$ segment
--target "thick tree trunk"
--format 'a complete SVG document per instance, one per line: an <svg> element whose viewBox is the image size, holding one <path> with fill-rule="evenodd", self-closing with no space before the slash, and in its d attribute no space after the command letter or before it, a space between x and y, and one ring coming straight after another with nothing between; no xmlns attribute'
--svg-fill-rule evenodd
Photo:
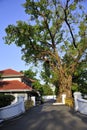
<svg viewBox="0 0 87 130"><path fill-rule="evenodd" d="M53 68L54 66L53 70L57 73L58 73L58 83L59 89L57 98L57 102L61 102L62 100L62 94L66 94L66 98L72 98L72 92L71 88L72 84L72 74L74 73L76 65L76 63L74 63L69 67L68 68L66 64L62 64L61 58L59 56L56 50L55 52L55 56L58 63L56 67L55 66L54 64Z"/></svg>
<svg viewBox="0 0 87 130"><path fill-rule="evenodd" d="M72 98L72 93L71 89L72 81L72 76L70 74L66 79L66 77L62 75L62 78L60 75L59 84L59 89L57 98L57 102L61 102L62 100L62 94L66 94L66 98Z"/></svg>

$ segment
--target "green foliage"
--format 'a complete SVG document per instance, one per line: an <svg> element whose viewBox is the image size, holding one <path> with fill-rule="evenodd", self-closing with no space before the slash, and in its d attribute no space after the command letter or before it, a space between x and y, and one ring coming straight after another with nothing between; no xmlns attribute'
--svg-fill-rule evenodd
<svg viewBox="0 0 87 130"><path fill-rule="evenodd" d="M45 85L47 84L43 85L43 95L53 95L53 92L49 85Z"/></svg>
<svg viewBox="0 0 87 130"><path fill-rule="evenodd" d="M0 108L3 107L10 105L11 103L15 98L13 95L5 95L0 93Z"/></svg>
<svg viewBox="0 0 87 130"><path fill-rule="evenodd" d="M54 86L58 88L58 84L59 76L57 72L55 72L48 67L47 66L47 71L43 66L43 71L41 71L41 77L46 84L48 85L49 83L54 85ZM57 92L57 91L56 90L56 92Z"/></svg>
<svg viewBox="0 0 87 130"><path fill-rule="evenodd" d="M33 101L32 100L29 100L25 101L24 105L25 103L25 109L26 111L30 109L33 105Z"/></svg>
<svg viewBox="0 0 87 130"><path fill-rule="evenodd" d="M35 79L36 73L37 72L33 72L32 69L27 70L23 71L24 75L29 78L31 79Z"/></svg>
<svg viewBox="0 0 87 130"><path fill-rule="evenodd" d="M57 96L59 91L59 87L56 87L55 90L55 95Z"/></svg>
<svg viewBox="0 0 87 130"><path fill-rule="evenodd" d="M65 100L65 104L72 108L74 107L74 99L72 98L66 98Z"/></svg>
<svg viewBox="0 0 87 130"><path fill-rule="evenodd" d="M49 61L45 61L43 65L43 66L45 70L45 74L49 77L50 77L50 65Z"/></svg>
<svg viewBox="0 0 87 130"><path fill-rule="evenodd" d="M39 91L42 96L43 94L43 90L42 86L38 80L37 81L33 83L33 86L35 90Z"/></svg>
<svg viewBox="0 0 87 130"><path fill-rule="evenodd" d="M45 71L41 71L41 78L47 85L49 83L50 77L49 78L50 74L49 76L47 74L48 72L45 73Z"/></svg>
<svg viewBox="0 0 87 130"><path fill-rule="evenodd" d="M73 78L73 82L78 84L78 90L82 92L83 93L87 93L87 55L84 54L82 57L81 61L79 61L79 64L75 72L74 73Z"/></svg>
<svg viewBox="0 0 87 130"><path fill-rule="evenodd" d="M72 86L72 91L74 92L79 91L78 84L77 83L73 83Z"/></svg>
<svg viewBox="0 0 87 130"><path fill-rule="evenodd" d="M76 82L78 85L78 90L83 93L85 94L86 93L87 95L87 70L83 70L79 69L81 70L75 73L73 78L73 82Z"/></svg>
<svg viewBox="0 0 87 130"><path fill-rule="evenodd" d="M75 10L76 8L76 3L72 4L71 4L70 8L71 10Z"/></svg>
<svg viewBox="0 0 87 130"><path fill-rule="evenodd" d="M8 25L8 27L6 29L7 36L5 38L6 44L10 44L14 42L16 45L21 47L22 48L23 56L22 58L28 63L31 62L35 62L39 60L42 61L40 60L44 61L44 57L46 57L51 60L56 58L52 57L49 52L53 53L54 55L55 50L59 50L58 51L59 54L62 50L66 55L69 55L74 58L77 54L78 56L78 49L76 50L73 45L72 39L70 35L67 34L71 33L72 36L72 32L73 33L74 39L80 50L80 42L78 43L79 34L83 34L81 32L87 31L86 30L86 26L84 19L82 19L82 16L77 18L77 14L78 12L76 8L79 5L75 3L77 2L73 2L71 5L69 1L68 2L68 8L62 6L64 6L65 5L61 5L61 2L53 1L49 2L51 1L44 0L46 1L40 0L41 1L26 0L25 4L23 5L27 14L29 14L30 19L29 25L27 22L17 21L17 25ZM65 20L66 16L68 21L66 22L67 26L69 27L70 31L65 27ZM73 32L77 30L74 29L76 28L78 30L77 33L76 38ZM81 20L81 23L78 27L78 22L80 22ZM81 16L81 9L79 9L80 14ZM60 47L61 45L61 49L58 49ZM69 22L71 23L69 26ZM64 8L65 10L62 9ZM74 11L75 13L72 12ZM79 21L74 21L77 20ZM67 42L68 44L65 43ZM65 19L64 17L65 15Z"/></svg>
<svg viewBox="0 0 87 130"><path fill-rule="evenodd" d="M34 89L35 89L40 92L41 96L44 95L53 95L53 92L49 85L45 84L43 85L39 83L41 82L37 81L34 83L33 82Z"/></svg>
<svg viewBox="0 0 87 130"><path fill-rule="evenodd" d="M58 88L57 82L61 82L62 76L64 76L67 80L69 75L73 76L77 68L80 60L83 64L84 59L82 60L83 56L87 57L87 42L86 44L87 38L87 23L85 11L83 10L82 5L81 3L77 1L73 1L69 0L65 1L64 5L63 2L55 0L51 1L43 0L35 1L31 0L27 0L24 4L25 11L29 16L29 22L18 21L16 25L10 25L5 29L7 36L4 38L7 45L8 44L14 43L18 46L22 48L21 50L23 55L22 54L22 59L27 63L31 63L31 62L35 63L39 61L41 62L42 61L43 66L45 70L45 76L43 72L43 74L45 81L48 82L55 83ZM52 76L52 80L50 80L51 78ZM72 86L67 86L70 87Z"/></svg>
<svg viewBox="0 0 87 130"><path fill-rule="evenodd" d="M2 75L3 74L0 74L0 79Z"/></svg>

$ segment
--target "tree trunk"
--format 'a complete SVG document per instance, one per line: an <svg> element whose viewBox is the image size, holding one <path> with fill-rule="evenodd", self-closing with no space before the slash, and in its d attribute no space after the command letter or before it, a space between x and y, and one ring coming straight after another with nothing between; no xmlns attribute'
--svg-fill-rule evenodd
<svg viewBox="0 0 87 130"><path fill-rule="evenodd" d="M66 94L66 98L72 98L72 93L71 89L72 83L72 76L70 74L66 79L66 77L62 75L62 78L60 74L59 83L59 89L57 98L57 102L62 102L62 94Z"/></svg>
<svg viewBox="0 0 87 130"><path fill-rule="evenodd" d="M69 68L67 68L66 64L62 64L62 62L56 50L55 55L56 59L58 63L56 67L56 70L55 68L55 64L53 69L57 74L58 72L58 83L59 89L57 98L57 102L62 102L62 94L66 94L66 98L72 98L72 93L71 89L72 83L72 74L74 73L76 65L75 67L76 64L74 62L71 67L70 65L70 71Z"/></svg>

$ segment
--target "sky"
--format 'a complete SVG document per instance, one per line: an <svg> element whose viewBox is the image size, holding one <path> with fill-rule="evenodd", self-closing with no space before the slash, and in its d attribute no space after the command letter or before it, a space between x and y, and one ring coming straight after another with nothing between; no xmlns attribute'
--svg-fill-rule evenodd
<svg viewBox="0 0 87 130"><path fill-rule="evenodd" d="M28 20L28 16L25 12L23 7L22 4L25 3L25 0L0 0L0 70L8 69L10 68L18 71L25 70L29 69L29 65L25 65L27 64L22 60L21 59L22 54L21 53L21 49L14 44L9 45L5 44L5 40L4 42L3 38L6 34L5 32L5 28L10 24L16 24L16 21L21 20L26 21Z"/></svg>

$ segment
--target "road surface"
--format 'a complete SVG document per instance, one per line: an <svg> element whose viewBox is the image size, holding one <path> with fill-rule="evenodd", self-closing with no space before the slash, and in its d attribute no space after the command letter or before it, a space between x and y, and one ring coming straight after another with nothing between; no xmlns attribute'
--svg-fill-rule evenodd
<svg viewBox="0 0 87 130"><path fill-rule="evenodd" d="M82 115L79 113L78 113L66 106L54 106L50 103L45 103L45 104L32 108L28 111L22 115L11 120L5 122L1 124L0 125L0 130L87 130L87 116L83 115Z"/></svg>

